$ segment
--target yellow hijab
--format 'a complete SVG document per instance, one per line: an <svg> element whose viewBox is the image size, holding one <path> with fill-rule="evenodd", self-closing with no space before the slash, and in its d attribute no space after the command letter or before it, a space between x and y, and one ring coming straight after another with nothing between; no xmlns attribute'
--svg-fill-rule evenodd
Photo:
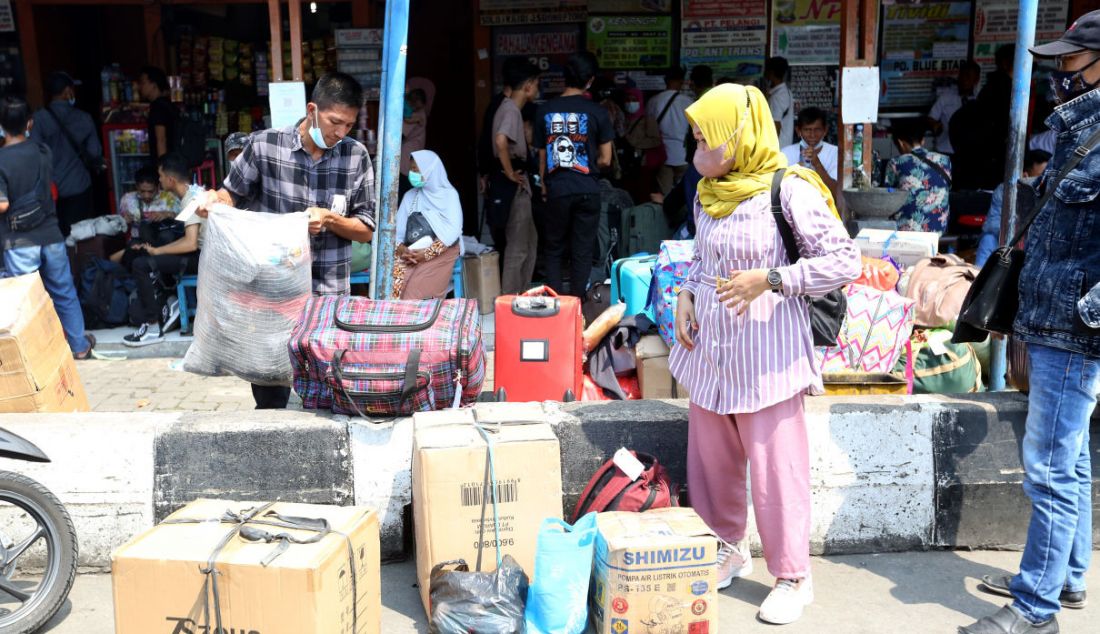
<svg viewBox="0 0 1100 634"><path fill-rule="evenodd" d="M713 218L728 216L742 202L762 193L770 191L774 172L787 167L785 177L798 176L814 185L825 199L831 211L839 217L830 191L815 171L799 165L789 166L785 156L780 150L774 122L766 98L759 89L735 84L722 84L709 90L686 110L689 121L700 128L708 148L716 148L728 140L725 159L734 158L730 172L721 178L703 178L698 185L700 203L705 212ZM749 112L738 138L731 139L741 122L747 105Z"/></svg>

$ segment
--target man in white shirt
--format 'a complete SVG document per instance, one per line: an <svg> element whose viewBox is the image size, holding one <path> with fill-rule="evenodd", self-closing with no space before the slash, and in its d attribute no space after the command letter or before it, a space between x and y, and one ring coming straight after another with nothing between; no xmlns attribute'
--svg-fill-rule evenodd
<svg viewBox="0 0 1100 634"><path fill-rule="evenodd" d="M771 57L766 60L764 74L768 87L768 102L776 127L780 148L785 147L794 143L794 108L793 99L789 88L785 82L790 66L784 57Z"/></svg>
<svg viewBox="0 0 1100 634"><path fill-rule="evenodd" d="M687 167L687 159L685 147L686 132L690 129L686 116L686 108L693 103L692 97L681 92L686 74L684 67L674 67L669 69L665 76L666 90L651 98L647 105L646 114L658 122L666 153L666 161L657 172L657 184L662 195L667 195L683 175Z"/></svg>
<svg viewBox="0 0 1100 634"><path fill-rule="evenodd" d="M781 148L790 165L800 164L815 171L834 194L836 198L838 194L837 187L838 147L824 141L828 128L828 117L825 111L814 107L801 109L798 115L795 127L802 141Z"/></svg>
<svg viewBox="0 0 1100 634"><path fill-rule="evenodd" d="M935 148L937 152L949 155L955 154L949 136L949 123L952 116L968 101L975 98L981 75L981 67L973 61L966 61L961 65L957 78L957 85L943 91L934 104L928 116L928 122L933 132L937 137L935 143Z"/></svg>

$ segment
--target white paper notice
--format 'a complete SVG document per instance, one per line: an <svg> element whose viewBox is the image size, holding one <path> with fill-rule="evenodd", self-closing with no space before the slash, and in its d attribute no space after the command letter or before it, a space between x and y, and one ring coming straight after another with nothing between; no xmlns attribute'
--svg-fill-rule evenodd
<svg viewBox="0 0 1100 634"><path fill-rule="evenodd" d="M269 102L271 113L271 127L280 128L293 125L306 115L306 99L305 84L301 82L271 82L269 86Z"/></svg>
<svg viewBox="0 0 1100 634"><path fill-rule="evenodd" d="M879 67L844 67L842 71L841 85L842 121L845 125L864 123L873 123L877 121L880 90Z"/></svg>
<svg viewBox="0 0 1100 634"><path fill-rule="evenodd" d="M637 459L637 457L625 448L620 448L613 456L613 463L629 477L632 481L636 480L641 476L645 469L644 465Z"/></svg>

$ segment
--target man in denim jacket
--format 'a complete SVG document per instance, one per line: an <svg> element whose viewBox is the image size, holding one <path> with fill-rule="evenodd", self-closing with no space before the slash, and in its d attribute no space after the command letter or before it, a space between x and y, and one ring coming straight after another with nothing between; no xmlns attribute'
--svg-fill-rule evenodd
<svg viewBox="0 0 1100 634"><path fill-rule="evenodd" d="M1027 345L1031 369L1028 419L1021 453L1025 474L1024 487L1033 504L1027 540L1017 576L984 576L982 590L1013 597L1013 604L959 631L970 634L1058 633L1056 614L1061 607L1082 608L1085 604L1085 576L1092 552L1092 510L1089 423L1100 388L1100 328L1090 328L1078 305L1087 308L1090 302L1081 302L1100 282L1100 149L1094 149L1061 182L1031 227L1026 242L1026 260L1020 282L1020 308L1014 327L1016 336ZM1052 87L1061 103L1047 122L1057 135L1055 152L1041 183L1044 190L1077 149L1100 127L1100 10L1084 15L1056 42L1030 49L1036 57L1055 58L1058 69L1051 76Z"/></svg>

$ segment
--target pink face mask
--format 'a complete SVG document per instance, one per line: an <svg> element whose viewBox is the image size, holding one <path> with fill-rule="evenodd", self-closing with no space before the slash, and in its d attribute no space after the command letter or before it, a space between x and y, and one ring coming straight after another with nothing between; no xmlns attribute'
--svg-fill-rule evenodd
<svg viewBox="0 0 1100 634"><path fill-rule="evenodd" d="M693 165L704 178L719 178L729 173L732 167L740 141L740 134L747 120L749 110L747 106L738 127L732 135L723 143L719 147L707 150L697 149L693 158ZM727 147L736 137L736 142L729 159L725 158Z"/></svg>

